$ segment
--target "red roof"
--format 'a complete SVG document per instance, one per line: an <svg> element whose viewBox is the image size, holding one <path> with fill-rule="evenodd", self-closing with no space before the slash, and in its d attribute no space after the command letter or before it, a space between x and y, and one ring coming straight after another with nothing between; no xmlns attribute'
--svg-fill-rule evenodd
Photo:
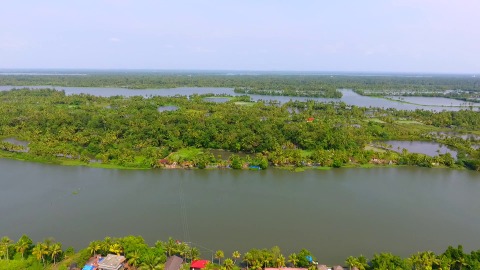
<svg viewBox="0 0 480 270"><path fill-rule="evenodd" d="M205 267L209 261L207 260L195 260L193 261L192 262L190 268L196 268L201 269L205 268Z"/></svg>

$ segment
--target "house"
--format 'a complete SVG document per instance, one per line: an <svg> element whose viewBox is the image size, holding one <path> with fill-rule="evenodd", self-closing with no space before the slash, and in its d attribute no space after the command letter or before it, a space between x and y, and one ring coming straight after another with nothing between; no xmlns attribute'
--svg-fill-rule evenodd
<svg viewBox="0 0 480 270"><path fill-rule="evenodd" d="M208 260L195 260L191 262L190 269L193 270L197 270L205 268L206 266L209 262Z"/></svg>
<svg viewBox="0 0 480 270"><path fill-rule="evenodd" d="M109 254L105 257L98 261L98 269L101 270L123 270L124 268L123 262L127 259L123 256L111 254Z"/></svg>
<svg viewBox="0 0 480 270"><path fill-rule="evenodd" d="M164 270L179 270L181 266L182 262L183 264L183 259L179 257L174 255L175 256L170 256L167 260L164 267Z"/></svg>
<svg viewBox="0 0 480 270"><path fill-rule="evenodd" d="M317 269L320 270L328 270L329 268L325 265L317 265Z"/></svg>

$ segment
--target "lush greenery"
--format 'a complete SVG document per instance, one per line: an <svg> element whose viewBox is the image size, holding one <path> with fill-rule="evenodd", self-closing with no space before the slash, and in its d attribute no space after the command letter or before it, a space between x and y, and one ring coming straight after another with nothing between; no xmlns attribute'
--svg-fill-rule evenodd
<svg viewBox="0 0 480 270"><path fill-rule="evenodd" d="M57 75L42 76L34 75L4 75L0 77L0 85L26 86L35 85L59 86L96 87L118 87L134 89L186 87L224 87L235 88L235 92L268 95L278 95L339 98L342 94L336 89L352 89L360 94L381 96L392 95L442 96L465 100L480 100L480 78L464 75L431 75L419 76L415 74L387 74L368 76L360 74L345 75L293 74L295 75L258 73L254 75L250 73L234 76L219 72L160 72L130 71L126 72L88 71L82 71L85 76Z"/></svg>
<svg viewBox="0 0 480 270"><path fill-rule="evenodd" d="M0 144L0 155L5 157L70 164L74 165L111 166L130 168L143 168L177 166L202 168L219 167L246 168L250 165L265 168L270 165L279 166L315 166L326 167L359 166L370 164L389 164L458 167L480 170L480 151L471 146L479 141L474 139L467 140L457 136L439 136L434 134L466 133L477 134L480 123L480 113L469 110L455 112L407 111L349 106L343 103L291 102L280 105L275 103L257 102L244 105L248 97L233 97L226 103L217 103L206 101L203 96L195 95L188 97L181 96L144 98L139 96L128 98L117 96L107 98L88 95L66 95L62 92L49 89L35 90L22 89L0 92L0 137L29 142L28 147L3 139ZM376 145L387 140L433 140L457 149L459 158L455 161L449 153L432 157L417 153L386 151L378 147L371 147L374 141ZM179 110L159 112L158 108L167 105L177 106ZM214 149L225 149L230 156L222 157Z"/></svg>
<svg viewBox="0 0 480 270"><path fill-rule="evenodd" d="M67 269L70 265L75 264L81 268L92 257L99 255L115 254L125 256L127 264L133 269L162 269L167 257L174 255L183 258L186 267L191 261L200 259L202 248L211 261L207 266L207 270L212 269L230 270L244 268L258 270L269 267L283 267L287 266L316 269L317 264L321 264L310 251L303 249L295 253L284 255L279 247L275 246L269 249L251 249L242 254L238 251L226 255L223 250L214 251L195 244L178 241L171 238L164 242L158 240L153 246L149 246L141 236L128 236L120 238L107 237L102 240L94 240L85 248L76 253L72 248L63 249L62 244L51 239L46 239L35 244L27 235L23 235L15 242L7 236L0 239L0 269ZM338 262L351 268L356 267L361 270L371 269L376 270L396 269L400 270L441 269L461 270L480 269L480 250L465 253L461 245L456 248L450 246L442 254L436 254L431 251L418 252L405 259L390 253L377 253L370 260L363 256L349 256L344 262Z"/></svg>

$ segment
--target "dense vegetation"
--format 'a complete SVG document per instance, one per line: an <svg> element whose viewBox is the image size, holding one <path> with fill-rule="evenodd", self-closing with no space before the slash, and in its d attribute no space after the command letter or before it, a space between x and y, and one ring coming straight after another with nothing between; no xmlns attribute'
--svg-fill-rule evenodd
<svg viewBox="0 0 480 270"><path fill-rule="evenodd" d="M49 89L37 90L22 89L0 92L0 138L12 138L29 142L28 147L3 140L0 144L0 155L15 158L56 162L60 161L75 164L112 165L124 167L147 168L177 164L188 167L204 168L214 166L241 168L250 165L266 168L269 164L279 166L310 166L339 167L349 165L378 164L399 164L429 166L465 167L476 170L480 170L480 150L472 149L472 143L478 143L475 139L466 140L456 136L438 136L449 132L478 134L480 122L480 113L468 110L455 112L401 111L349 106L343 103L289 102L282 105L263 102L245 102L249 97L232 97L227 103L214 103L200 95L144 98L139 96L128 98L117 96L107 98L81 94L67 96L63 92ZM381 142L387 140L434 140L457 149L459 159L455 161L450 154L438 155L434 157L403 151L399 153L382 149ZM221 149L230 151L231 156L221 158L210 149ZM177 106L179 110L159 112L158 108L166 105Z"/></svg>
<svg viewBox="0 0 480 270"><path fill-rule="evenodd" d="M85 248L76 253L72 248L63 249L62 244L50 238L36 244L26 235L22 235L16 243L8 237L2 237L0 241L0 269L18 270L23 269L67 269L70 265L75 264L81 268L92 256L112 254L122 255L126 257L126 262L131 269L162 269L167 257L174 255L183 258L184 264L183 269L188 269L190 261L202 258L201 249L205 252L202 257L210 259L207 269L237 270L243 268L258 270L269 267L283 267L287 266L314 269L323 262L318 262L310 251L303 249L285 256L279 247L275 246L269 249L259 249L253 248L242 254L238 251L234 251L230 256L221 250L214 251L192 243L177 241L171 238L164 242L158 240L153 246L149 246L141 236L128 236L120 238L107 237L102 240L93 241ZM461 245L456 248L450 246L442 253L438 255L431 251L418 252L405 259L390 253L376 253L370 260L363 256L349 256L342 264L362 270L385 270L389 269L406 270L435 269L450 270L459 270L480 269L480 250L465 253Z"/></svg>
<svg viewBox="0 0 480 270"><path fill-rule="evenodd" d="M376 75L372 76L360 75L329 75L307 74L285 75L263 74L251 75L247 74L233 76L215 73L183 72L145 72L139 71L119 72L94 72L90 71L81 76L55 75L48 76L18 75L0 76L0 85L27 86L35 85L56 86L101 87L120 87L134 89L187 87L224 87L235 88L235 92L252 94L340 98L342 93L336 89L352 89L360 94L382 96L395 95L442 96L464 100L475 101L480 99L480 78L463 75L432 75L426 76L406 75Z"/></svg>

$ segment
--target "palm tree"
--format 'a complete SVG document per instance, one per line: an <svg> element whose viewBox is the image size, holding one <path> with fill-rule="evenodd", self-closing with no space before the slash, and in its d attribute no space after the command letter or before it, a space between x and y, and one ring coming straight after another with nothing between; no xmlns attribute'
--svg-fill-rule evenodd
<svg viewBox="0 0 480 270"><path fill-rule="evenodd" d="M234 266L235 265L233 260L229 258L227 258L226 260L225 258L224 265L225 269L228 270L232 270Z"/></svg>
<svg viewBox="0 0 480 270"><path fill-rule="evenodd" d="M100 244L101 248L100 249L102 254L105 255L108 253L110 248L113 243L111 237L105 237L103 241Z"/></svg>
<svg viewBox="0 0 480 270"><path fill-rule="evenodd" d="M56 264L56 258L58 255L62 253L61 243L54 243L54 244L50 246L49 251L50 254L53 259L54 265Z"/></svg>
<svg viewBox="0 0 480 270"><path fill-rule="evenodd" d="M347 265L348 265L350 270L353 268L351 267L356 267L356 266L358 262L357 258L352 256L350 256L345 260L347 261L345 261Z"/></svg>
<svg viewBox="0 0 480 270"><path fill-rule="evenodd" d="M24 255L26 251L30 248L32 244L32 240L27 236L26 235L22 235L22 236L18 241L15 246L16 251L22 254L22 259L24 259Z"/></svg>
<svg viewBox="0 0 480 270"><path fill-rule="evenodd" d="M38 242L33 249L32 252L36 259L40 261L40 259L45 267L45 260L44 255L48 255L49 253L47 244L39 242Z"/></svg>
<svg viewBox="0 0 480 270"><path fill-rule="evenodd" d="M109 251L116 254L117 255L121 255L119 254L123 252L123 250L122 246L118 243L115 243L110 246Z"/></svg>
<svg viewBox="0 0 480 270"><path fill-rule="evenodd" d="M285 257L282 255L284 254L280 254L276 259L276 267L279 268L284 267L285 265Z"/></svg>
<svg viewBox="0 0 480 270"><path fill-rule="evenodd" d="M297 254L295 253L293 253L289 255L288 262L292 263L293 267L297 267L296 266L299 260Z"/></svg>
<svg viewBox="0 0 480 270"><path fill-rule="evenodd" d="M247 270L248 270L249 264L250 262L253 258L251 254L252 253L246 252L244 255L243 261L247 263L246 264Z"/></svg>
<svg viewBox="0 0 480 270"><path fill-rule="evenodd" d="M215 254L215 258L218 260L218 264L222 265L221 264L221 260L224 256L224 252L221 250L217 250Z"/></svg>
<svg viewBox="0 0 480 270"><path fill-rule="evenodd" d="M192 247L190 251L191 255L191 261L200 259L200 252L198 248L194 247Z"/></svg>
<svg viewBox="0 0 480 270"><path fill-rule="evenodd" d="M156 256L152 254L148 254L144 259L140 267L141 270L152 270L161 269L161 261L160 257L156 257Z"/></svg>
<svg viewBox="0 0 480 270"><path fill-rule="evenodd" d="M96 256L96 252L100 250L101 249L101 245L99 241L92 241L87 248L90 252L91 255Z"/></svg>
<svg viewBox="0 0 480 270"><path fill-rule="evenodd" d="M129 254L128 264L136 268L139 265L140 261L140 255L138 251L139 250L135 250L135 251Z"/></svg>
<svg viewBox="0 0 480 270"><path fill-rule="evenodd" d="M0 241L1 243L3 252L6 260L10 259L9 258L9 253L8 253L10 245L12 242L12 241L9 237L5 236L6 237L2 237Z"/></svg>
<svg viewBox="0 0 480 270"><path fill-rule="evenodd" d="M169 237L168 241L164 243L164 247L166 252L167 252L168 256L169 257L177 251L177 244L173 238Z"/></svg>
<svg viewBox="0 0 480 270"><path fill-rule="evenodd" d="M240 258L241 257L241 253L238 251L234 251L232 254L232 258L234 258L234 264L236 264L236 260Z"/></svg>

